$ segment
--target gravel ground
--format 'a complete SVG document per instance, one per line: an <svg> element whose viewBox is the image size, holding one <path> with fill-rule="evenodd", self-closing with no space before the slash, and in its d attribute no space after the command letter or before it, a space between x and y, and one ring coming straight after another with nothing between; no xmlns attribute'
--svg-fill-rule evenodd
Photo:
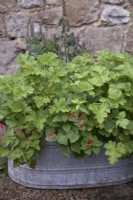
<svg viewBox="0 0 133 200"><path fill-rule="evenodd" d="M91 189L87 189L67 190L46 190L30 189L15 183L11 180L5 172L0 171L0 200L133 200L133 181L132 183L124 184L117 186L108 187Z"/></svg>

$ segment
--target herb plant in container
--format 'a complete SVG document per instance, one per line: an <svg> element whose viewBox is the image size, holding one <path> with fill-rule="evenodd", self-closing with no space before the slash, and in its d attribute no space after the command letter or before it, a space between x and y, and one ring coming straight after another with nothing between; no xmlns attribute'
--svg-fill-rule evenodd
<svg viewBox="0 0 133 200"><path fill-rule="evenodd" d="M69 188L92 187L108 185L126 182L133 180L133 105L133 58L126 54L114 54L107 51L100 51L97 60L92 58L90 54L84 54L76 57L71 61L66 63L58 58L56 54L52 53L46 53L35 58L29 55L19 55L18 60L20 67L18 71L11 76L0 76L0 114L1 122L7 125L7 131L2 141L3 145L0 151L0 156L7 156L9 160L9 165L8 167L9 175L14 181L30 187L41 188Z"/></svg>

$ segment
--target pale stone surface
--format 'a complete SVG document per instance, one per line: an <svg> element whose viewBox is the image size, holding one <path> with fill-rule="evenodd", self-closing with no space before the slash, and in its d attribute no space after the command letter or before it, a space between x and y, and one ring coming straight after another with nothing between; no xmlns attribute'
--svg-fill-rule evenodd
<svg viewBox="0 0 133 200"><path fill-rule="evenodd" d="M3 13L7 11L8 9L6 6L0 3L0 13Z"/></svg>
<svg viewBox="0 0 133 200"><path fill-rule="evenodd" d="M16 46L16 41L0 41L0 64L5 66L6 65L10 63L10 61L11 61L15 58L17 49Z"/></svg>
<svg viewBox="0 0 133 200"><path fill-rule="evenodd" d="M0 0L0 13L2 13L8 11L13 8L14 8L17 3L17 0ZM10 2L9 3L9 1L10 1Z"/></svg>
<svg viewBox="0 0 133 200"><path fill-rule="evenodd" d="M28 35L28 31L29 15L27 13L23 12L12 12L14 13L10 13L5 17L5 21L6 29L8 36L12 38L17 37L27 37Z"/></svg>
<svg viewBox="0 0 133 200"><path fill-rule="evenodd" d="M116 4L120 4L124 3L125 0L104 0L105 3Z"/></svg>
<svg viewBox="0 0 133 200"><path fill-rule="evenodd" d="M62 0L46 0L46 3L49 5L57 5L62 3Z"/></svg>
<svg viewBox="0 0 133 200"><path fill-rule="evenodd" d="M59 37L61 34L61 28L58 27L54 28L50 28L44 27L45 31L45 34L46 38L53 39L56 37Z"/></svg>
<svg viewBox="0 0 133 200"><path fill-rule="evenodd" d="M0 36L2 34L4 29L3 24L3 15L0 14Z"/></svg>
<svg viewBox="0 0 133 200"><path fill-rule="evenodd" d="M111 5L106 5L103 10L101 17L101 20L105 22L111 22L113 24L117 24L128 23L130 19L130 14L128 10L121 8L123 7Z"/></svg>
<svg viewBox="0 0 133 200"><path fill-rule="evenodd" d="M30 21L31 23L35 22L38 23L42 23L42 19L40 17L40 13L42 12L33 12L31 16ZM43 14L44 10L44 8L42 11Z"/></svg>
<svg viewBox="0 0 133 200"><path fill-rule="evenodd" d="M81 1L73 0L67 0L66 3L66 10L70 26L80 26L84 24L89 24L98 20L99 14L99 0L79 0Z"/></svg>
<svg viewBox="0 0 133 200"><path fill-rule="evenodd" d="M30 31L29 30L29 35L33 37L36 35L38 35L42 34L43 30L42 31L43 28L41 23L36 22L32 22L30 25L29 29Z"/></svg>
<svg viewBox="0 0 133 200"><path fill-rule="evenodd" d="M18 62L17 64L16 58L15 60L11 62L11 63L6 66L6 71L5 69L4 74L12 74L17 71L17 70L19 67Z"/></svg>
<svg viewBox="0 0 133 200"><path fill-rule="evenodd" d="M45 10L40 12L39 15L41 19L44 24L53 25L58 25L60 20L62 16L62 7L57 7L59 8L55 7L53 8L45 9Z"/></svg>
<svg viewBox="0 0 133 200"><path fill-rule="evenodd" d="M109 27L105 28L90 28L92 29L87 28L82 34L82 43L89 51L90 52L94 53L94 55L97 50L102 50L107 49L113 52L121 52L122 48L122 43L124 31L122 27Z"/></svg>
<svg viewBox="0 0 133 200"><path fill-rule="evenodd" d="M18 5L23 8L29 8L38 7L42 7L46 4L44 4L44 0L18 0Z"/></svg>
<svg viewBox="0 0 133 200"><path fill-rule="evenodd" d="M6 73L10 73L14 72L17 68L17 64L15 60L17 53L17 48L16 41L0 41L0 73L2 74Z"/></svg>
<svg viewBox="0 0 133 200"><path fill-rule="evenodd" d="M128 29L126 35L126 39L125 48L126 52L127 52L133 55L133 23Z"/></svg>
<svg viewBox="0 0 133 200"><path fill-rule="evenodd" d="M41 24L37 23L34 23L33 26L33 30L35 35L43 33L42 32Z"/></svg>
<svg viewBox="0 0 133 200"><path fill-rule="evenodd" d="M20 49L25 50L27 49L27 43L25 38L17 38L16 41L17 49L18 49L22 50Z"/></svg>

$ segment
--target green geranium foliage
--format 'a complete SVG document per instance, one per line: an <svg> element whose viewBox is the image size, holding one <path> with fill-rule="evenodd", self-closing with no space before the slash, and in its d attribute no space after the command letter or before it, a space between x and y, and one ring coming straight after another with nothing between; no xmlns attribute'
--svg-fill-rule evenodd
<svg viewBox="0 0 133 200"><path fill-rule="evenodd" d="M72 151L76 157L81 159L84 155L91 156L94 154L98 154L102 145L105 147L105 153L108 157L111 164L116 163L119 158L124 158L132 155L133 151L133 63L133 58L126 54L115 54L105 51L100 51L97 60L88 54L75 57L72 61L67 63L60 59L53 53L46 53L35 57L27 55L19 55L18 60L20 67L18 71L11 76L0 76L0 121L7 125L7 132L2 141L3 145L0 151L0 157L7 156L14 161L15 166L25 163L33 167L38 154L43 146L42 137L48 142L55 142L59 144L62 152L65 156L69 156Z"/></svg>

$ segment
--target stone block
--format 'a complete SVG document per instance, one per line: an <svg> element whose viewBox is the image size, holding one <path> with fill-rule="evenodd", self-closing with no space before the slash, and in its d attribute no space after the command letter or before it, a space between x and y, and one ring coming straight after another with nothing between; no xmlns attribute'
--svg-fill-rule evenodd
<svg viewBox="0 0 133 200"><path fill-rule="evenodd" d="M79 0L81 1L73 0L67 0L66 3L66 11L68 18L70 26L80 26L84 24L89 24L98 20L99 16L99 0Z"/></svg>
<svg viewBox="0 0 133 200"><path fill-rule="evenodd" d="M0 35L4 32L4 28L3 19L3 15L0 14Z"/></svg>
<svg viewBox="0 0 133 200"><path fill-rule="evenodd" d="M5 21L6 29L8 36L12 38L19 37L27 37L28 35L28 30L29 18L30 18L28 14L29 13L21 12L12 12L7 15L6 14Z"/></svg>
<svg viewBox="0 0 133 200"><path fill-rule="evenodd" d="M10 73L14 72L17 68L18 66L15 60L17 53L17 48L16 41L0 41L0 74Z"/></svg>
<svg viewBox="0 0 133 200"><path fill-rule="evenodd" d="M122 27L108 27L104 28L103 27L99 28L89 28L85 29L85 30L79 34L83 34L82 35L81 39L82 43L89 52L94 54L95 56L95 52L98 50L102 50L107 49L111 51L112 52L120 52L122 51L122 47L123 37L124 31Z"/></svg>
<svg viewBox="0 0 133 200"><path fill-rule="evenodd" d="M105 5L105 6L102 13L101 18L102 21L104 22L108 22L114 24L124 24L129 22L130 20L130 12L122 7L121 6L109 5Z"/></svg>
<svg viewBox="0 0 133 200"><path fill-rule="evenodd" d="M125 46L124 44L125 48L124 51L125 51L133 55L133 24L131 24L126 33L126 35Z"/></svg>
<svg viewBox="0 0 133 200"><path fill-rule="evenodd" d="M37 35L41 35L43 31L42 28L43 30L42 24L37 22L32 22L29 27L29 34L32 38L33 37Z"/></svg>
<svg viewBox="0 0 133 200"><path fill-rule="evenodd" d="M27 48L27 43L26 38L17 38L16 41L17 49L20 50L26 50Z"/></svg>
<svg viewBox="0 0 133 200"><path fill-rule="evenodd" d="M61 36L61 28L59 27L53 28L49 28L45 26L44 29L45 29L45 33L44 34L46 38L50 39L54 39L55 37L58 38Z"/></svg>
<svg viewBox="0 0 133 200"><path fill-rule="evenodd" d="M46 3L49 5L61 5L62 1L63 0L46 0Z"/></svg>
<svg viewBox="0 0 133 200"><path fill-rule="evenodd" d="M58 25L60 20L62 16L62 7L51 7L53 8L48 8L43 11L42 10L39 14L39 16L44 24L51 25Z"/></svg>
<svg viewBox="0 0 133 200"><path fill-rule="evenodd" d="M125 2L125 0L104 0L105 3L114 4L121 4Z"/></svg>
<svg viewBox="0 0 133 200"><path fill-rule="evenodd" d="M4 74L12 74L17 71L17 70L19 67L19 66L16 60L12 61L9 65L6 66L6 71L5 69Z"/></svg>
<svg viewBox="0 0 133 200"><path fill-rule="evenodd" d="M44 4L44 0L18 0L18 5L23 8L28 8L26 9L31 8L38 7L42 7L46 4Z"/></svg>
<svg viewBox="0 0 133 200"><path fill-rule="evenodd" d="M0 0L0 13L3 13L8 11L16 6L17 5L16 1L18 0ZM10 2L9 3L9 1L10 1Z"/></svg>

